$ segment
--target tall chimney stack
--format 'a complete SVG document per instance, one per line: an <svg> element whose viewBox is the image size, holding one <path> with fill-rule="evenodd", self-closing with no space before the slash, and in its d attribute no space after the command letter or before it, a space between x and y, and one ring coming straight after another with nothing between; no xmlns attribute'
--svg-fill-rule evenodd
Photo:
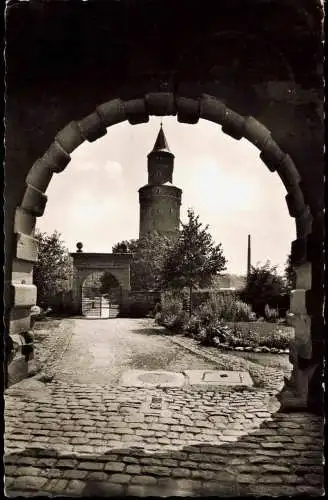
<svg viewBox="0 0 328 500"><path fill-rule="evenodd" d="M248 237L248 241L247 258L247 277L249 276L251 269L251 236L249 233Z"/></svg>

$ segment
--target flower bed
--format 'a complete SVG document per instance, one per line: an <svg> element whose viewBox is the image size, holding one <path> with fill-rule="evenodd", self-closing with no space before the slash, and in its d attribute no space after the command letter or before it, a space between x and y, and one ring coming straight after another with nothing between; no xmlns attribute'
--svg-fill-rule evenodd
<svg viewBox="0 0 328 500"><path fill-rule="evenodd" d="M227 337L228 341L227 344L234 348L238 348L238 350L252 350L255 352L288 352L289 344L294 337L294 328L284 325L271 323L271 322L260 321L256 322L248 322L226 323L226 326L230 331Z"/></svg>
<svg viewBox="0 0 328 500"><path fill-rule="evenodd" d="M216 346L222 349L231 349L239 351L247 351L273 353L289 353L289 345L294 336L294 329L283 324L264 321L252 321L252 312L248 305L231 296L218 296L212 295L209 300L198 307L194 308L192 316L189 316L183 307L183 299L176 293L170 292L162 303L162 309L156 316L156 321L169 329L173 333L182 333L199 341L202 345L211 346Z"/></svg>

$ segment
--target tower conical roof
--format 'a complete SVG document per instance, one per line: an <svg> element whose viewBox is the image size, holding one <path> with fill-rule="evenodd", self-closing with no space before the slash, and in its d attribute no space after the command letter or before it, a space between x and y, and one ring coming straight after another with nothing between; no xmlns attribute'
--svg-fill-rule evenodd
<svg viewBox="0 0 328 500"><path fill-rule="evenodd" d="M151 153L156 152L164 152L172 154L172 153L169 148L163 129L162 124L161 124L159 132L152 151L151 152Z"/></svg>

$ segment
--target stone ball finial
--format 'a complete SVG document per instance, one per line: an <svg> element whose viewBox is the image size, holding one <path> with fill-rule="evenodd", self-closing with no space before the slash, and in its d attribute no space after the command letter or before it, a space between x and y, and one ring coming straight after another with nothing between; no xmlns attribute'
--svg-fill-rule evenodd
<svg viewBox="0 0 328 500"><path fill-rule="evenodd" d="M82 242L78 242L76 245L77 249L77 252L82 252L83 245Z"/></svg>

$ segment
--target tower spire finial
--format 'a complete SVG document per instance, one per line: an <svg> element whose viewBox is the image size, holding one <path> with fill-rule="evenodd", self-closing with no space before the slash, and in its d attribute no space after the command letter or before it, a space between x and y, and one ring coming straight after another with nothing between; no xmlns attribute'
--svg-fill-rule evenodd
<svg viewBox="0 0 328 500"><path fill-rule="evenodd" d="M160 125L160 129L152 151L153 152L164 152L172 154L170 150L164 133L162 120L161 119Z"/></svg>

